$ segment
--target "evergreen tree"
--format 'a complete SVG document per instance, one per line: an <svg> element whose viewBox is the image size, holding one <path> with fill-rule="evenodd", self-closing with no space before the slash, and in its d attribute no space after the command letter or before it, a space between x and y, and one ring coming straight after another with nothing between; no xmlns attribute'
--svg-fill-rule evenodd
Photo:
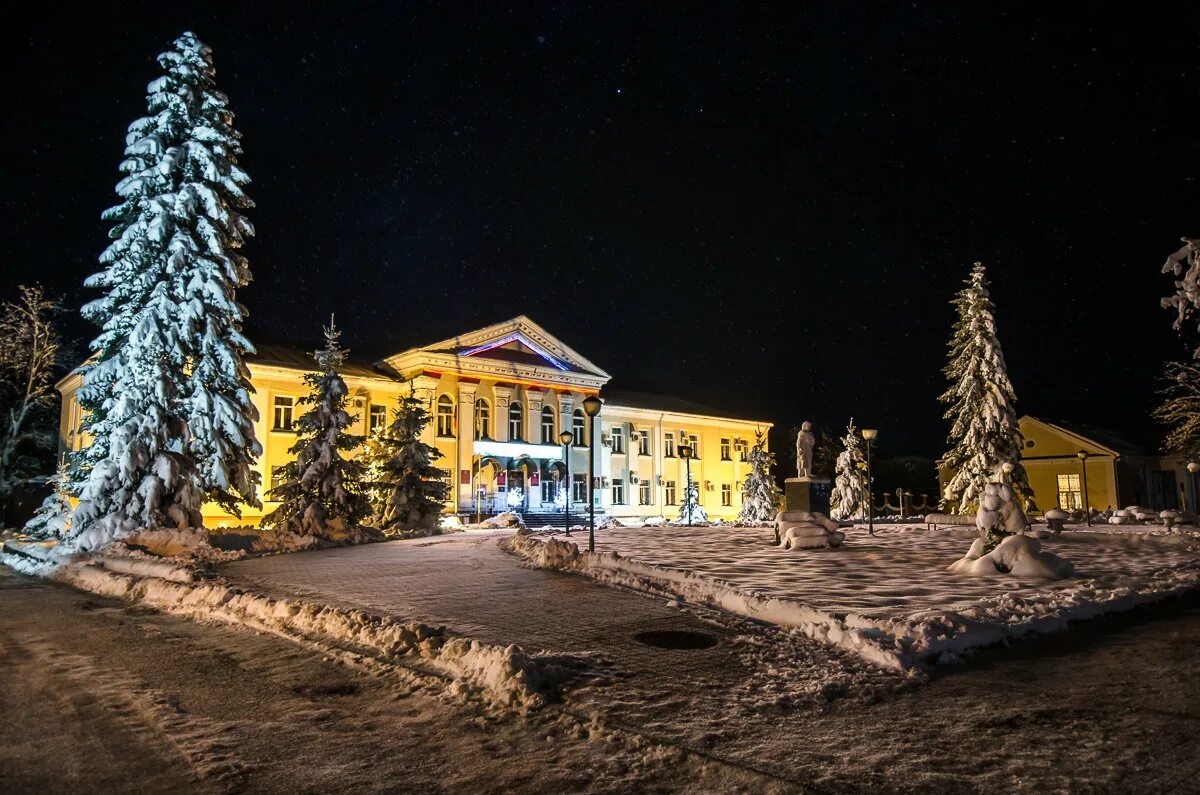
<svg viewBox="0 0 1200 795"><path fill-rule="evenodd" d="M1020 462L1023 441L1013 404L1015 393L1006 372L1005 362L998 338L985 268L982 263L975 263L971 276L952 302L959 315L949 347L949 362L944 371L951 385L940 399L951 406L943 416L953 421L948 441L952 446L939 463L955 473L943 495L943 503L960 513L968 513L976 508L985 485L990 482L1001 465L1009 461L1015 466L1009 481L1022 501L1032 497L1026 473Z"/></svg>
<svg viewBox="0 0 1200 795"><path fill-rule="evenodd" d="M1190 459L1200 458L1200 364L1171 362L1167 366L1166 375L1167 387L1162 391L1163 401L1154 411L1154 417L1169 427L1163 446L1164 452Z"/></svg>
<svg viewBox="0 0 1200 795"><path fill-rule="evenodd" d="M1164 308L1172 308L1176 310L1176 317L1173 326L1176 331L1182 331L1184 324L1200 307L1200 239L1181 238L1184 246L1167 258L1166 262L1162 268L1162 273L1169 273L1179 278L1174 283L1176 290L1172 296L1162 299L1161 303ZM1200 348L1196 348L1193 358L1200 359Z"/></svg>
<svg viewBox="0 0 1200 795"><path fill-rule="evenodd" d="M697 483L689 478L683 492L683 499L677 521L684 525L694 525L698 523L707 523L709 518L699 501L699 488Z"/></svg>
<svg viewBox="0 0 1200 795"><path fill-rule="evenodd" d="M253 205L242 190L250 178L236 165L241 149L226 96L215 90L211 51L188 32L157 58L165 74L148 85L148 115L130 124L117 192L122 202L104 213L114 240L99 259L105 268L84 283L107 293L83 307L83 315L103 329L91 346L95 356L84 368L79 400L85 411L84 431L94 440L81 457L80 503L75 516L75 545L93 547L135 528L203 526L199 509L206 496L235 512L237 499L256 505L257 474L251 466L262 450L254 435L250 382L241 356L253 349L239 330L246 311L236 302L235 290L251 279L246 262L236 251L254 230L238 211Z"/></svg>
<svg viewBox="0 0 1200 795"><path fill-rule="evenodd" d="M370 504L362 493L363 465L359 460L343 458L343 453L357 448L362 440L346 432L355 420L345 410L349 391L338 370L345 360L346 351L337 345L340 334L332 320L324 330L327 345L313 354L319 370L303 376L310 392L297 402L312 407L300 415L296 423L298 438L290 450L295 459L283 467L280 485L269 493L270 497L281 502L277 509L263 519L264 523L304 534L325 535L329 529L354 527L370 515Z"/></svg>
<svg viewBox="0 0 1200 795"><path fill-rule="evenodd" d="M835 485L831 492L831 507L830 514L833 519L845 520L865 517L867 500L863 471L865 467L865 457L860 434L851 419L848 425L846 435L842 438L843 449L837 457L835 468Z"/></svg>
<svg viewBox="0 0 1200 795"><path fill-rule="evenodd" d="M392 452L386 464L383 480L387 495L380 527L391 535L416 536L436 534L440 529L441 512L449 495L442 471L432 464L443 455L437 449L421 441L420 436L431 418L423 401L416 397L410 385L410 393L402 399L388 432L382 440Z"/></svg>
<svg viewBox="0 0 1200 795"><path fill-rule="evenodd" d="M369 433L363 444L363 448L358 457L363 467L363 476L364 492L371 508L372 524L378 525L382 520L389 495L387 467L392 455L387 434L389 429L385 427Z"/></svg>
<svg viewBox="0 0 1200 795"><path fill-rule="evenodd" d="M71 527L73 510L70 492L70 479L67 463L63 461L50 481L53 490L44 500L42 504L25 526L26 533L46 538L62 538L68 535Z"/></svg>
<svg viewBox="0 0 1200 795"><path fill-rule="evenodd" d="M747 460L750 465L750 470L743 484L742 505L738 517L740 522L764 522L774 520L778 508L782 501L782 494L772 474L772 470L775 465L775 454L766 449L766 435L756 428L755 442L747 454Z"/></svg>

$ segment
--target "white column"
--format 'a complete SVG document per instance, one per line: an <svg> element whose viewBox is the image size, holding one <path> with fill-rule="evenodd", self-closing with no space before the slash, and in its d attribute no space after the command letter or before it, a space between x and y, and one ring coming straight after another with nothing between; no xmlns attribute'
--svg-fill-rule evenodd
<svg viewBox="0 0 1200 795"><path fill-rule="evenodd" d="M474 455L473 451L474 433L475 403L478 384L459 382L458 387L458 397L457 454L456 469L453 474L459 505L474 507L475 496L472 492L473 484L472 472ZM463 483L462 471L468 474L467 483Z"/></svg>
<svg viewBox="0 0 1200 795"><path fill-rule="evenodd" d="M508 433L508 413L513 391L511 387L496 385L494 388L495 402L493 423L494 439L500 443L510 441Z"/></svg>

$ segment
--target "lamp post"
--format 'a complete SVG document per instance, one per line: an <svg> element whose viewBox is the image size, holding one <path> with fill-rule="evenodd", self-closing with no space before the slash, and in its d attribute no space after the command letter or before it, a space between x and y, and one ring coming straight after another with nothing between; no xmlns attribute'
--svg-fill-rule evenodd
<svg viewBox="0 0 1200 795"><path fill-rule="evenodd" d="M1194 461L1188 463L1186 467L1191 476L1192 494L1192 510L1193 514L1200 513L1200 509L1197 508L1200 503L1200 495L1197 491L1197 473L1200 472L1200 464Z"/></svg>
<svg viewBox="0 0 1200 795"><path fill-rule="evenodd" d="M685 494L684 497L687 510L686 522L692 521L693 509L690 504L691 494L691 490L690 461L692 457L693 450L691 446L686 444L681 444L677 449L679 457L685 460L686 472Z"/></svg>
<svg viewBox="0 0 1200 795"><path fill-rule="evenodd" d="M1088 492L1086 468L1086 461L1090 454L1084 450L1079 450L1076 454L1081 462L1081 477L1083 496L1083 506L1085 513L1085 517L1087 526L1091 527L1090 502Z"/></svg>
<svg viewBox="0 0 1200 795"><path fill-rule="evenodd" d="M586 398L583 402L583 409L589 419L588 442L588 468L587 472L588 482L589 524L589 541L588 546L589 552L594 552L595 548L594 473L595 449L595 428L596 418L602 409L602 401L595 395Z"/></svg>
<svg viewBox="0 0 1200 795"><path fill-rule="evenodd" d="M868 516L868 523L869 535L874 536L873 521L872 483L871 460L871 450L873 441L877 438L878 432L876 429L871 429L863 428L862 435L866 445L866 455L867 489L866 497Z"/></svg>
<svg viewBox="0 0 1200 795"><path fill-rule="evenodd" d="M571 477L570 474L570 447L574 437L571 432L564 430L559 435L559 440L564 447L565 479L566 495L564 503L566 524L565 535L569 537L571 535L570 528Z"/></svg>

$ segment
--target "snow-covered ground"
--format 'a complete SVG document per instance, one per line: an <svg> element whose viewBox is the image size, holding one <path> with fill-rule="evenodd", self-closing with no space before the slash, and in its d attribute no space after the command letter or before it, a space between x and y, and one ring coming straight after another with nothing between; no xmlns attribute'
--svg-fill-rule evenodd
<svg viewBox="0 0 1200 795"><path fill-rule="evenodd" d="M611 528L598 534L596 555L580 555L559 536L516 537L506 546L542 567L576 571L606 583L669 595L797 629L885 666L903 668L931 659L946 661L967 650L1033 632L1057 631L1073 621L1180 594L1200 586L1200 573L1194 536L1069 531L1044 541L1046 549L1075 563L1076 576L1063 580L1024 579L1012 576L982 577L951 573L946 567L963 556L977 535L974 530L959 528L932 530L912 525L880 525L872 538L863 527L854 528L843 547L787 552L774 546L770 528L714 527Z"/></svg>

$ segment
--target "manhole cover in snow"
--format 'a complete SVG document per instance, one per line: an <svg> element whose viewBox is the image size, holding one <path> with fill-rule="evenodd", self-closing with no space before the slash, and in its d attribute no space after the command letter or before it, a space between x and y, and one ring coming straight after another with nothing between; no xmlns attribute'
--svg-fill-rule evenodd
<svg viewBox="0 0 1200 795"><path fill-rule="evenodd" d="M642 644L658 648L681 650L692 650L709 648L717 645L717 639L710 635L698 632L674 630L663 630L659 631L648 631L635 634L633 639Z"/></svg>

